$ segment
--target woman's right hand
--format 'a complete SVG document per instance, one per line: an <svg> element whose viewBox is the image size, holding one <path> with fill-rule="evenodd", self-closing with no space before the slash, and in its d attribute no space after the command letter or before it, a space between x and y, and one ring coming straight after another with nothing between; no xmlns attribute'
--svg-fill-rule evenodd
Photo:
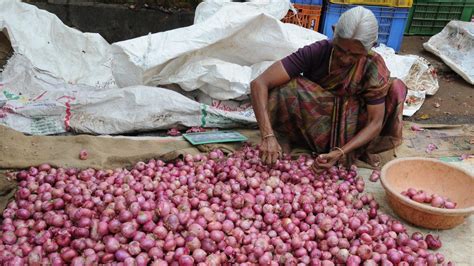
<svg viewBox="0 0 474 266"><path fill-rule="evenodd" d="M273 131L267 107L268 103L268 96L269 90L284 84L290 81L290 77L286 71L281 61L277 61L250 83L251 101L252 105L262 136L267 136L264 134L269 134ZM262 163L269 164L275 163L279 157L282 149L277 140L274 136L262 138L262 141L260 147Z"/></svg>
<svg viewBox="0 0 474 266"><path fill-rule="evenodd" d="M282 149L277 140L276 137L272 136L273 137L264 138L261 143L260 146L260 152L261 152L260 156L263 163L268 164L274 164L281 155L282 153Z"/></svg>

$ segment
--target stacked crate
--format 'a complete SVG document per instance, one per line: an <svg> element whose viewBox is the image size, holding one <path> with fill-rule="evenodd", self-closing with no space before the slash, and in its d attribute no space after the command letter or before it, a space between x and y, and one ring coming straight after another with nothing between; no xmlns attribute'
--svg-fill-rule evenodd
<svg viewBox="0 0 474 266"><path fill-rule="evenodd" d="M318 32L319 27L322 9L322 0L292 0L293 5L297 12L298 13L294 13L290 10L287 15L282 19L283 22L295 24Z"/></svg>
<svg viewBox="0 0 474 266"><path fill-rule="evenodd" d="M411 8L405 33L411 35L434 35L441 31L450 20L473 21L474 9L474 0L415 0L412 8Z"/></svg>
<svg viewBox="0 0 474 266"><path fill-rule="evenodd" d="M330 0L330 2L326 5L323 17L323 20L320 31L331 39L333 36L332 26L336 24L340 16L347 10L356 6L360 5L371 10L374 14L379 24L379 30L378 43L382 43L392 48L396 51L400 50L404 32L409 13L409 7L413 6L412 0Z"/></svg>

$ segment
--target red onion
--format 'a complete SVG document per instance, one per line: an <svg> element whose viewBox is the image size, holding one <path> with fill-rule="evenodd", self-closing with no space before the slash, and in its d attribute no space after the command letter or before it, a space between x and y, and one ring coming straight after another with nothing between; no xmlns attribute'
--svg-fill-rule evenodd
<svg viewBox="0 0 474 266"><path fill-rule="evenodd" d="M9 261L10 264L8 265L23 265L25 264L25 260L23 258L19 257L15 257Z"/></svg>
<svg viewBox="0 0 474 266"><path fill-rule="evenodd" d="M424 240L420 240L417 242L419 249L424 249L422 250L428 249L428 245L426 241Z"/></svg>
<svg viewBox="0 0 474 266"><path fill-rule="evenodd" d="M216 243L212 240L208 238L206 238L201 241L201 248L205 251L211 253L215 252L217 248Z"/></svg>
<svg viewBox="0 0 474 266"><path fill-rule="evenodd" d="M166 241L163 246L163 247L166 251L170 251L175 249L176 247L176 241L173 239L168 239L170 240L166 240Z"/></svg>
<svg viewBox="0 0 474 266"><path fill-rule="evenodd" d="M155 246L155 241L150 237L143 237L145 238L141 239L140 243L140 247L145 250L147 251L148 250Z"/></svg>
<svg viewBox="0 0 474 266"><path fill-rule="evenodd" d="M372 255L372 251L370 246L364 244L364 245L359 246L357 250L357 255L364 261L370 259Z"/></svg>
<svg viewBox="0 0 474 266"><path fill-rule="evenodd" d="M137 228L135 224L131 222L127 222L121 225L121 233L124 237L128 238L132 238L135 236Z"/></svg>
<svg viewBox="0 0 474 266"><path fill-rule="evenodd" d="M90 218L86 217L82 217L82 219L81 217L77 224L78 227L83 227L81 228L90 227L92 224L92 220Z"/></svg>
<svg viewBox="0 0 474 266"><path fill-rule="evenodd" d="M216 230L221 230L222 228L222 224L219 222L212 222L208 224L207 229L211 231Z"/></svg>
<svg viewBox="0 0 474 266"><path fill-rule="evenodd" d="M121 212L120 210L119 218L118 218L120 222L124 223L129 221L133 218L133 214L130 211L126 210L122 210Z"/></svg>
<svg viewBox="0 0 474 266"><path fill-rule="evenodd" d="M349 255L348 259L347 257L346 265L350 266L359 265L360 265L361 261L361 258L357 256L351 255Z"/></svg>
<svg viewBox="0 0 474 266"><path fill-rule="evenodd" d="M70 262L74 259L73 258L77 257L77 252L74 250L70 248L66 247L67 248L63 248L60 253L61 254L61 258L66 262Z"/></svg>
<svg viewBox="0 0 474 266"><path fill-rule="evenodd" d="M117 261L126 261L124 260L130 257L130 255L127 251L123 249L120 249L115 252L115 257Z"/></svg>
<svg viewBox="0 0 474 266"><path fill-rule="evenodd" d="M388 260L396 265L401 261L402 254L397 250L393 249L391 249L387 252Z"/></svg>
<svg viewBox="0 0 474 266"><path fill-rule="evenodd" d="M55 237L55 242L60 246L65 247L69 245L71 240L70 239L71 236L70 235L68 231L64 230L60 230L56 236Z"/></svg>
<svg viewBox="0 0 474 266"><path fill-rule="evenodd" d="M191 252L195 250L200 248L201 247L201 243L199 239L197 237L193 236L189 236L185 239L186 241L186 246Z"/></svg>
<svg viewBox="0 0 474 266"><path fill-rule="evenodd" d="M17 238L14 232L8 231L7 231L3 233L2 238L3 243L8 245L12 245L16 242Z"/></svg>
<svg viewBox="0 0 474 266"><path fill-rule="evenodd" d="M405 231L405 229L403 225L400 223L396 222L392 224L391 229L397 233L401 233Z"/></svg>
<svg viewBox="0 0 474 266"><path fill-rule="evenodd" d="M119 233L121 229L121 223L116 219L114 219L110 221L108 226L108 230L112 233Z"/></svg>
<svg viewBox="0 0 474 266"><path fill-rule="evenodd" d="M259 265L270 265L270 264L272 260L272 256L270 252L265 252L258 260Z"/></svg>
<svg viewBox="0 0 474 266"><path fill-rule="evenodd" d="M149 257L150 257L155 260L158 259L160 259L164 257L164 253L163 252L160 248L156 247L151 248L148 252Z"/></svg>
<svg viewBox="0 0 474 266"><path fill-rule="evenodd" d="M204 228L200 225L196 223L192 223L194 224L189 225L188 230L189 234L197 237L202 240L204 237Z"/></svg>
<svg viewBox="0 0 474 266"><path fill-rule="evenodd" d="M278 218L279 217L275 214L271 213L267 213L265 214L263 219L265 223L270 225L274 223L275 223Z"/></svg>
<svg viewBox="0 0 474 266"><path fill-rule="evenodd" d="M211 231L210 236L211 239L217 242L219 242L223 240L224 238L224 233L222 231L214 230L215 231Z"/></svg>
<svg viewBox="0 0 474 266"><path fill-rule="evenodd" d="M47 239L43 246L44 250L49 253L56 252L58 249L59 248L57 243L56 243L50 239Z"/></svg>
<svg viewBox="0 0 474 266"><path fill-rule="evenodd" d="M75 239L71 241L71 248L72 248L77 251L82 251L87 247L86 242L84 238L78 238L80 239Z"/></svg>
<svg viewBox="0 0 474 266"><path fill-rule="evenodd" d="M18 209L16 213L16 217L20 218L18 219L27 220L31 215L31 214L28 210L24 209Z"/></svg>
<svg viewBox="0 0 474 266"><path fill-rule="evenodd" d="M194 261L193 257L192 257L188 255L184 255L179 258L178 262L180 266L190 266L194 265Z"/></svg>
<svg viewBox="0 0 474 266"><path fill-rule="evenodd" d="M30 195L31 194L29 189L25 188L19 188L18 192L17 193L18 197L21 199L28 199L28 198Z"/></svg>
<svg viewBox="0 0 474 266"><path fill-rule="evenodd" d="M429 249L435 250L439 249L442 245L441 240L440 242L439 237L434 237L433 235L429 234L427 234L425 240Z"/></svg>
<svg viewBox="0 0 474 266"><path fill-rule="evenodd" d="M322 230L327 231L331 230L333 225L333 223L332 219L328 218L329 217L325 217L319 222L319 226Z"/></svg>
<svg viewBox="0 0 474 266"><path fill-rule="evenodd" d="M457 204L453 202L449 201L445 201L444 203L444 207L448 209L453 209L455 208Z"/></svg>
<svg viewBox="0 0 474 266"><path fill-rule="evenodd" d="M120 247L120 243L117 240L117 239L110 237L105 242L105 250L109 253L113 253L117 251Z"/></svg>
<svg viewBox="0 0 474 266"><path fill-rule="evenodd" d="M79 155L79 159L82 160L87 160L88 156L88 151L85 149L84 149L80 151Z"/></svg>
<svg viewBox="0 0 474 266"><path fill-rule="evenodd" d="M369 180L372 182L377 182L379 180L380 174L377 170L377 172L375 171L370 175Z"/></svg>
<svg viewBox="0 0 474 266"><path fill-rule="evenodd" d="M78 266L85 265L85 261L84 257L76 257L71 261L71 265Z"/></svg>
<svg viewBox="0 0 474 266"><path fill-rule="evenodd" d="M435 255L438 263L442 263L446 260L445 259L444 255L440 254L441 253L436 253Z"/></svg>
<svg viewBox="0 0 474 266"><path fill-rule="evenodd" d="M411 198L415 201L420 203L424 203L426 198L426 194L424 193L419 193L415 195Z"/></svg>
<svg viewBox="0 0 474 266"><path fill-rule="evenodd" d="M88 237L89 235L89 229L85 228L75 228L73 231L73 236L79 238L84 237Z"/></svg>
<svg viewBox="0 0 474 266"><path fill-rule="evenodd" d="M148 255L145 253L140 253L136 258L136 260L137 266L144 266L148 265L149 260L150 260Z"/></svg>
<svg viewBox="0 0 474 266"><path fill-rule="evenodd" d="M168 230L163 226L159 225L161 226L156 226L154 230L153 231L154 234L157 238L162 240L165 239L166 235L168 234Z"/></svg>
<svg viewBox="0 0 474 266"><path fill-rule="evenodd" d="M136 219L136 221L140 224L144 224L151 220L152 218L151 214L148 212L143 212L143 211L139 213Z"/></svg>
<svg viewBox="0 0 474 266"><path fill-rule="evenodd" d="M419 232L414 232L411 237L411 239L416 240L414 241L423 240L423 235Z"/></svg>
<svg viewBox="0 0 474 266"><path fill-rule="evenodd" d="M17 229L16 229L14 233L16 235L14 236L23 237L27 235L29 231L27 227L21 227Z"/></svg>
<svg viewBox="0 0 474 266"><path fill-rule="evenodd" d="M108 224L106 222L102 221L101 220L98 224L98 226L97 231L100 236L104 236L108 234L109 230L108 228Z"/></svg>
<svg viewBox="0 0 474 266"><path fill-rule="evenodd" d="M436 207L440 208L444 206L445 202L443 198L439 196L434 196L431 201L431 205L434 207Z"/></svg>
<svg viewBox="0 0 474 266"><path fill-rule="evenodd" d="M171 231L176 231L178 229L179 225L179 220L177 216L173 214L166 216L164 222L167 229Z"/></svg>
<svg viewBox="0 0 474 266"><path fill-rule="evenodd" d="M350 217L349 224L349 228L353 230L357 229L358 228L362 225L361 224L360 220L356 217L352 217L351 219Z"/></svg>
<svg viewBox="0 0 474 266"><path fill-rule="evenodd" d="M373 219L377 217L377 209L375 208L370 208L368 215L369 215L369 218Z"/></svg>

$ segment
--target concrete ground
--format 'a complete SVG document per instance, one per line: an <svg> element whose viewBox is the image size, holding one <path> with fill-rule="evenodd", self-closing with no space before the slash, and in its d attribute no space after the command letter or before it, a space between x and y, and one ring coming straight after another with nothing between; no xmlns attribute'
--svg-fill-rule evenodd
<svg viewBox="0 0 474 266"><path fill-rule="evenodd" d="M474 124L474 86L468 83L446 65L436 56L424 50L423 43L428 42L429 36L405 36L402 45L401 54L413 54L421 56L425 58L433 64L437 68L440 88L435 95L427 97L421 109L410 118L405 118L405 120L412 121L419 123L427 123L432 124L436 123L449 124ZM419 117L426 114L429 118L424 120ZM438 103L439 107L434 106Z"/></svg>

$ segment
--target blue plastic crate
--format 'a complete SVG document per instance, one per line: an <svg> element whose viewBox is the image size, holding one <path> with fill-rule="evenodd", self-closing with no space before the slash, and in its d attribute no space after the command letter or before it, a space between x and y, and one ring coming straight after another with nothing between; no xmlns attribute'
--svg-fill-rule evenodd
<svg viewBox="0 0 474 266"><path fill-rule="evenodd" d="M404 32L409 12L409 8L401 8L378 6L367 6L363 5L363 7L370 9L374 14L378 21L379 25L378 43L382 43L392 48L396 51L400 50ZM328 38L332 39L333 35L332 25L335 25L342 13L351 8L356 7L356 5L345 5L328 3L326 10L324 12L322 25L320 29Z"/></svg>
<svg viewBox="0 0 474 266"><path fill-rule="evenodd" d="M291 3L299 4L312 5L322 5L322 0L291 0Z"/></svg>

